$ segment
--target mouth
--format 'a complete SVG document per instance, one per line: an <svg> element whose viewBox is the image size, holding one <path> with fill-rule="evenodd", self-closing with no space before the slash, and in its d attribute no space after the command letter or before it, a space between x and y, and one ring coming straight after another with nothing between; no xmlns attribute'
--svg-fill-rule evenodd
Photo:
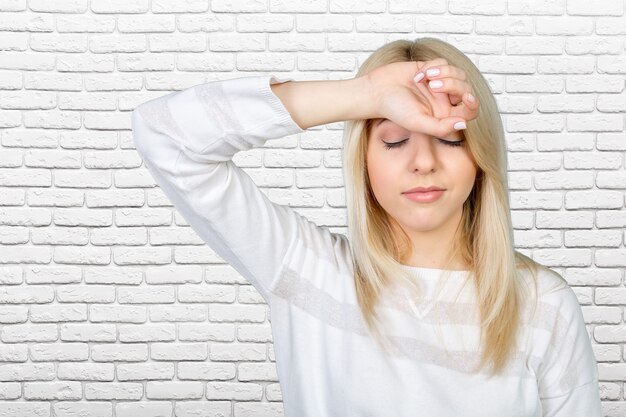
<svg viewBox="0 0 626 417"><path fill-rule="evenodd" d="M408 192L403 193L408 198L413 201L421 203L428 203L433 202L439 199L443 194L445 190L441 189L436 189L428 191Z"/></svg>
<svg viewBox="0 0 626 417"><path fill-rule="evenodd" d="M438 191L444 191L446 190L442 188L437 186L432 186L428 187L416 187L411 189L404 192L404 194L409 193L425 192Z"/></svg>

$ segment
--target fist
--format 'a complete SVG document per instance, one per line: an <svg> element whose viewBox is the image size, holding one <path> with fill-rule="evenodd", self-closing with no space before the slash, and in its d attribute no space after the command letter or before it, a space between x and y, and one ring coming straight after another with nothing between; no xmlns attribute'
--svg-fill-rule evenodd
<svg viewBox="0 0 626 417"><path fill-rule="evenodd" d="M374 97L377 113L375 117L388 119L410 131L419 132L439 137L445 137L465 127L456 124L477 118L479 109L479 99L472 94L472 88L466 81L466 74L462 69L448 64L445 59L440 58L429 61L413 61L388 64L371 71L367 75Z"/></svg>

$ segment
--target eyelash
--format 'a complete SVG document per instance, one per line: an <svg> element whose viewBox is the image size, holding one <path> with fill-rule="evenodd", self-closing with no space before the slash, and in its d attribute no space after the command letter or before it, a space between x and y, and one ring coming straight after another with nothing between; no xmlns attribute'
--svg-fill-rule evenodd
<svg viewBox="0 0 626 417"><path fill-rule="evenodd" d="M401 141L393 143L389 143L385 142L385 148L389 150L389 149L401 147L408 139L408 138ZM448 141L437 138L439 141L446 145L454 147L459 147L463 141L458 141L454 142L452 141Z"/></svg>

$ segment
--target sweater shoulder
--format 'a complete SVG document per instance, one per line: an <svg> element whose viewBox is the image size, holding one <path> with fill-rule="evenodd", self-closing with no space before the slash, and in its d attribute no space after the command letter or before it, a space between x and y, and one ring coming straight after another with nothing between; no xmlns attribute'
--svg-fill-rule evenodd
<svg viewBox="0 0 626 417"><path fill-rule="evenodd" d="M531 310L531 315L530 320L536 323L541 323L545 326L547 322L564 321L573 317L577 317L581 309L578 298L576 294L564 277L556 271L544 266L540 266L537 270L537 281L533 281L529 271L525 270L523 275L532 286L536 285L536 297L527 297L537 301L537 307L536 316L532 317L532 303L525 306Z"/></svg>

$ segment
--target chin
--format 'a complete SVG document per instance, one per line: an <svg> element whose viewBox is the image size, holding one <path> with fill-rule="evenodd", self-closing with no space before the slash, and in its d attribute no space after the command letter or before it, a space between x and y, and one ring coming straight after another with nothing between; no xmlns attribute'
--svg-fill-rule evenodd
<svg viewBox="0 0 626 417"><path fill-rule="evenodd" d="M437 229L440 225L441 224L435 224L432 222L427 223L429 224L412 224L410 223L405 226L410 230L417 232L429 232Z"/></svg>

